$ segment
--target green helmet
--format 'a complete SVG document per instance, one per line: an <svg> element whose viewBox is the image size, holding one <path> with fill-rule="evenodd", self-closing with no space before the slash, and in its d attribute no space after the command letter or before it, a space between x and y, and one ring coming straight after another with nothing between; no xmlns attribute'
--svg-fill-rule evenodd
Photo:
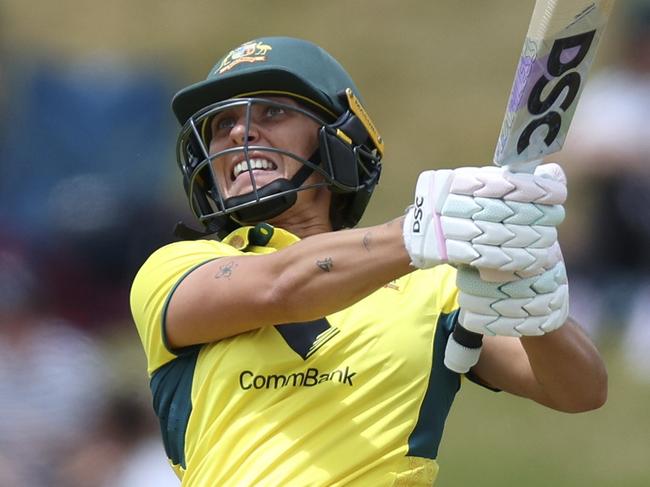
<svg viewBox="0 0 650 487"><path fill-rule="evenodd" d="M301 185L314 170L323 175L324 183L333 193L330 215L334 229L355 226L361 218L380 175L383 142L360 100L358 89L344 68L328 53L311 42L287 37L268 37L249 41L232 50L217 62L204 81L192 85L175 94L172 103L173 110L182 126L177 146L177 156L191 208L208 233L223 235L240 225L260 222L278 215L295 204L297 192L307 188ZM222 197L211 163L223 153L210 154L208 148L210 140L204 128L215 114L234 106L250 105L266 103L298 111L317 122L319 147L308 160L282 150L244 145L238 149L246 155L249 149L276 151L300 161L304 166L291 180L280 179L258 189L254 184L251 163L247 162L254 188L252 193L227 199ZM263 98L275 96L290 97L299 103L299 109Z"/></svg>

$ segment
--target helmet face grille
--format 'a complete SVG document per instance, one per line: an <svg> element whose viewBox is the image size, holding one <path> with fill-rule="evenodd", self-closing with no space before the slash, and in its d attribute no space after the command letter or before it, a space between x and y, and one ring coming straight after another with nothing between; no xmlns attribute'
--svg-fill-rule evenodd
<svg viewBox="0 0 650 487"><path fill-rule="evenodd" d="M327 186L334 194L338 214L332 217L334 227L353 226L358 222L378 179L381 168L380 155L371 146L369 136L356 116L348 110L332 124L290 100L263 98L236 98L214 104L201 110L189 119L181 131L177 146L178 165L183 175L185 189L192 211L208 230L214 232L226 226L258 223L279 215L295 203L298 192ZM277 113L301 120L300 126L314 126L314 133L308 132L315 142L309 154L294 152L291 147L276 147L254 135ZM300 169L294 174L272 173L288 161L298 161ZM235 140L231 134L236 123L240 141ZM319 176L304 183L313 172ZM227 139L224 143L219 143L219 137ZM236 186L240 189L236 192L230 191Z"/></svg>
<svg viewBox="0 0 650 487"><path fill-rule="evenodd" d="M226 216L240 223L250 223L273 217L285 210L295 202L297 192L318 187L328 186L333 183L333 174L319 164L316 148L319 128L326 122L299 106L276 100L254 98L229 100L211 106L191 117L181 133L178 145L179 166L184 176L186 191L193 213L203 222ZM285 147L274 147L270 145L261 145L253 134L277 123L277 119L292 117L301 126L313 126L311 154L298 154ZM297 161L302 169L297 172L301 175L283 176L273 172L289 160ZM235 123L240 124L239 130L241 139L239 144L229 135ZM239 187L244 186L250 189L243 194L233 194L230 190L237 179ZM303 185L304 180L314 171L321 176L318 182Z"/></svg>

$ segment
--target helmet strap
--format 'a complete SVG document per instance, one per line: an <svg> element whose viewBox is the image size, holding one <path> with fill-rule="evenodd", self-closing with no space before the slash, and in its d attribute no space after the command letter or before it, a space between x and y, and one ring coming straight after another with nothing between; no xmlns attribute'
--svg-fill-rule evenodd
<svg viewBox="0 0 650 487"><path fill-rule="evenodd" d="M241 225L266 221L279 215L294 205L297 200L297 191L315 170L304 163L291 179L280 178L255 191L226 199L224 203L226 208L231 208L276 195L283 194L233 212L230 217ZM309 160L315 165L320 165L320 154L317 149Z"/></svg>

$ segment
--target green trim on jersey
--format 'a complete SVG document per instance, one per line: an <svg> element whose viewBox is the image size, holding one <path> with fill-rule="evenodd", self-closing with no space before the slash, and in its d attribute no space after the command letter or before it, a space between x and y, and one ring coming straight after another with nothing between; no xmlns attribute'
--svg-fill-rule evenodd
<svg viewBox="0 0 650 487"><path fill-rule="evenodd" d="M408 441L409 449L408 455L433 459L437 458L438 450L442 436L445 422L456 394L460 387L460 375L449 370L444 364L443 359L447 342L458 316L458 310L448 314L441 314L438 319L433 346L432 368L429 378L429 383L416 425Z"/></svg>
<svg viewBox="0 0 650 487"><path fill-rule="evenodd" d="M192 272L198 268L208 263L218 259L219 257L209 259L194 266L184 273L173 286L166 299L163 306L161 320L162 320L161 333L162 341L166 349L173 354L179 356L188 352L191 352L198 349L201 345L193 345L179 349L175 349L171 347L168 341L167 332L166 330L167 326L166 318L169 305L175 291L185 278Z"/></svg>
<svg viewBox="0 0 650 487"><path fill-rule="evenodd" d="M315 351L325 343L324 337L330 338L337 334L339 330L332 327L326 318L321 318L310 322L275 325L276 329L291 348L305 360Z"/></svg>
<svg viewBox="0 0 650 487"><path fill-rule="evenodd" d="M191 395L194 372L196 366L199 350L196 346L194 351L183 355L166 364L158 369L151 378L150 385L153 397L153 406L160 423L162 437L166 453L173 464L186 468L185 453L185 436L189 419L192 409Z"/></svg>

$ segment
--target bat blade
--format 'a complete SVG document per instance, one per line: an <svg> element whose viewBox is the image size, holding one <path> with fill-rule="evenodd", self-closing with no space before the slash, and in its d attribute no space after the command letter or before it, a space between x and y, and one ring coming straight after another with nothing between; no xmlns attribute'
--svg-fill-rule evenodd
<svg viewBox="0 0 650 487"><path fill-rule="evenodd" d="M508 165L513 171L529 170L545 156L560 150L563 145L590 67L595 57L598 45L615 0L537 0L523 47L494 156L495 165Z"/></svg>

